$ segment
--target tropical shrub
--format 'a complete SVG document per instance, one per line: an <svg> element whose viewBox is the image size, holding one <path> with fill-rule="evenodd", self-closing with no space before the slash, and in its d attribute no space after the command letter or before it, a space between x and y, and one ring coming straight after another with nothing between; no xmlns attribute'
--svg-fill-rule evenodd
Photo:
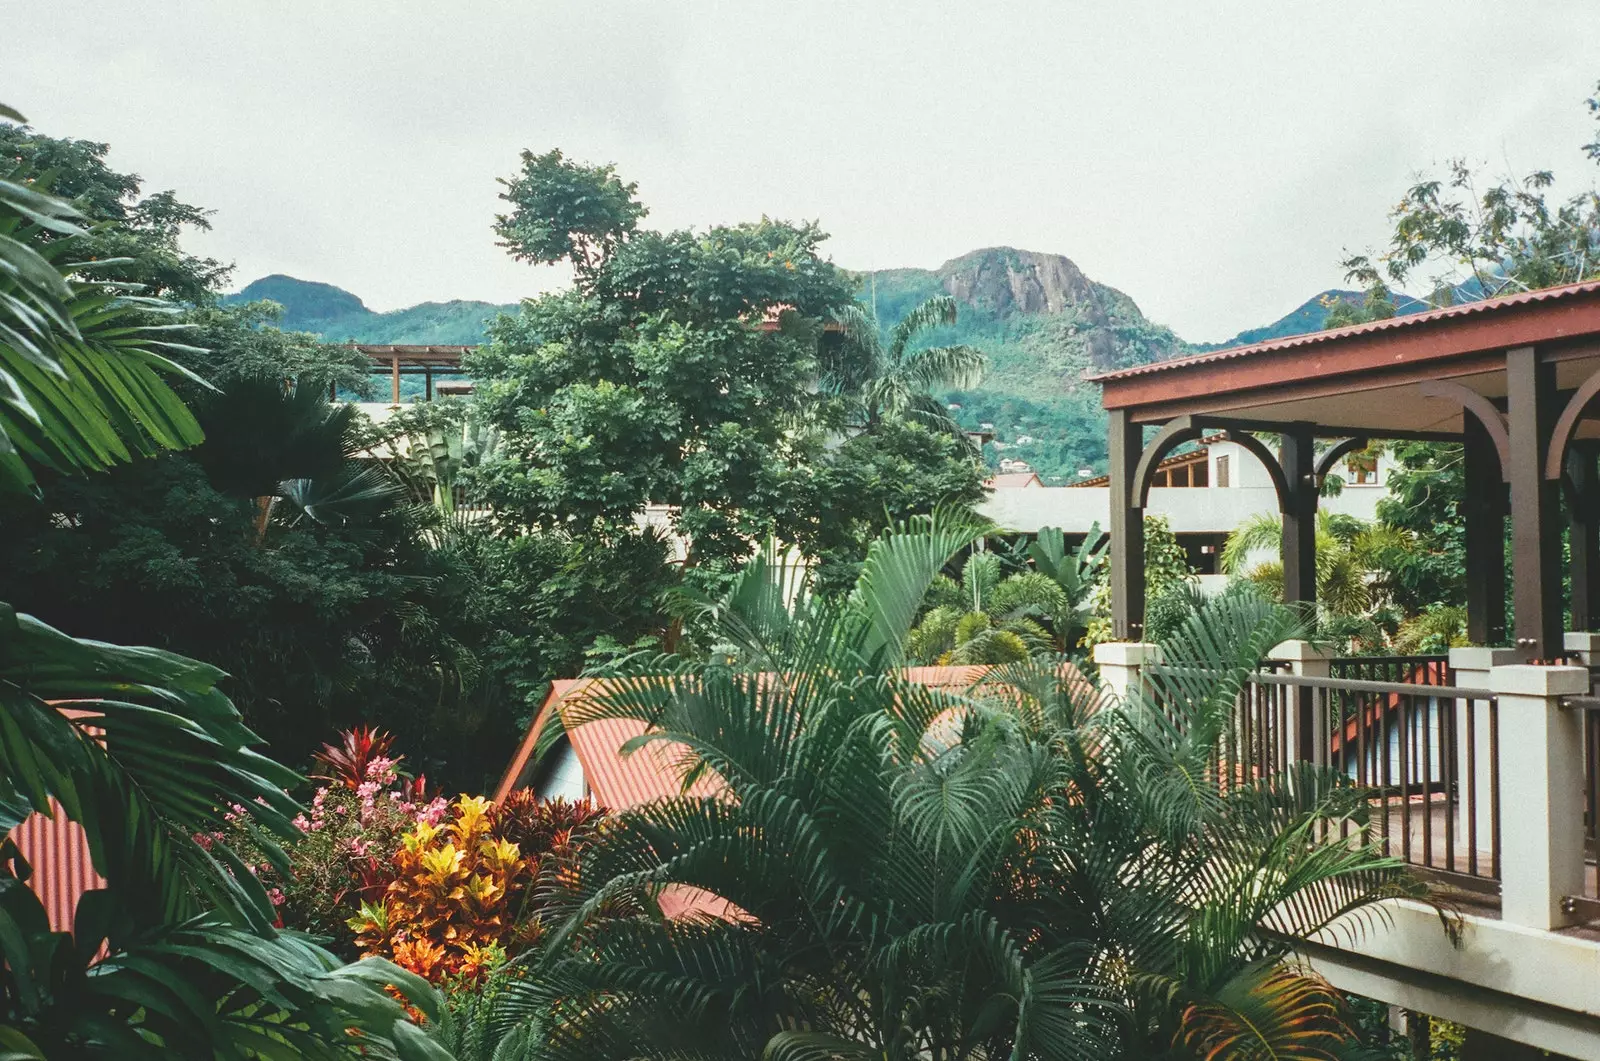
<svg viewBox="0 0 1600 1061"><path fill-rule="evenodd" d="M1146 640L1163 632L1159 624L1155 635L1148 629L1153 604L1158 623L1187 613L1187 604L1195 598L1190 591L1196 587L1195 572L1189 563L1185 549L1178 541L1166 516L1146 515L1144 519L1145 552ZM1107 562L1098 566L1092 596L1092 617L1088 619L1085 642L1091 646L1112 639L1109 563L1111 559L1108 546L1105 555Z"/></svg>
<svg viewBox="0 0 1600 1061"><path fill-rule="evenodd" d="M282 923L329 940L334 948L352 958L359 952L347 921L362 900L380 895L393 877L393 860L404 834L421 821L438 822L448 806L443 799L426 797L426 779L404 777L401 757L391 757L392 736L363 727L342 733L338 745L326 745L315 755L322 784L314 792L307 811L294 820L301 833L283 846L289 864L283 872L259 857L251 862L275 904ZM228 837L248 851L251 847L240 816L235 812L229 815L230 828L215 835Z"/></svg>
<svg viewBox="0 0 1600 1061"><path fill-rule="evenodd" d="M479 982L497 967L539 943L549 928L542 913L556 891L574 889L582 846L598 832L599 813L590 802L543 801L521 793L502 807L480 797L460 797L439 822L420 817L402 837L392 859L392 876L381 892L363 901L348 923L363 953L391 958L400 966L433 981Z"/></svg>
<svg viewBox="0 0 1600 1061"><path fill-rule="evenodd" d="M911 682L902 671L910 629L932 578L983 530L937 523L877 541L852 596L841 602L813 597L776 563L755 562L706 616L732 650L703 667L665 656L621 668L574 719L631 718L649 726L643 741L671 742L691 776L713 780L714 796L683 795L623 811L584 863L573 920L542 954L541 975L509 984L499 1018L541 1020L550 1059L709 1057L909 1059L1330 1058L1353 1039L1339 994L1293 961L1294 939L1331 928L1358 933L1370 903L1424 891L1398 861L1339 838L1348 822L1359 836L1367 799L1344 778L1305 763L1286 776L1244 778L1217 759L1242 684L1271 645L1299 631L1297 616L1254 595L1226 597L1190 617L1165 645L1173 676L1126 703L1104 703L1054 656L992 671L971 691L933 689ZM620 896L650 897L666 887L696 889L734 916L590 918L590 911Z"/></svg>
<svg viewBox="0 0 1600 1061"><path fill-rule="evenodd" d="M1022 569L1002 578L1004 562L996 552L974 552L963 564L959 583L943 575L935 577L924 600L926 610L909 636L907 651L912 662L947 665L994 664L1019 661L1038 651L1068 652L1077 648L1089 622L1089 600L1103 557L1102 535L1097 524L1092 526L1077 550L1068 552L1063 531L1046 526L1016 559Z"/></svg>

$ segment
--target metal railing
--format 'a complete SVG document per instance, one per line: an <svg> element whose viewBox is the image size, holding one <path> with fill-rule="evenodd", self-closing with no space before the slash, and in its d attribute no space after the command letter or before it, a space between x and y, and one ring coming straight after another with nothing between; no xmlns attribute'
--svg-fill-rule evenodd
<svg viewBox="0 0 1600 1061"><path fill-rule="evenodd" d="M1422 685L1451 685L1448 655L1439 654L1419 654L1415 655L1399 655L1342 657L1330 660L1330 677L1337 678Z"/></svg>
<svg viewBox="0 0 1600 1061"><path fill-rule="evenodd" d="M1336 662L1358 663L1371 672L1401 675L1410 680L1371 680L1347 675L1356 667L1335 667L1347 673L1327 678L1296 675L1268 666L1251 675L1239 697L1232 722L1219 743L1216 762L1219 777L1264 777L1285 771L1292 762L1309 761L1341 773L1368 793L1369 814L1364 838L1409 864L1475 891L1493 891L1500 876L1499 724L1497 703L1490 692L1444 684L1448 664L1440 657L1380 657ZM1157 666L1150 671L1158 697L1167 686L1162 675L1179 676L1179 669ZM1354 828L1343 822L1339 835L1350 836Z"/></svg>

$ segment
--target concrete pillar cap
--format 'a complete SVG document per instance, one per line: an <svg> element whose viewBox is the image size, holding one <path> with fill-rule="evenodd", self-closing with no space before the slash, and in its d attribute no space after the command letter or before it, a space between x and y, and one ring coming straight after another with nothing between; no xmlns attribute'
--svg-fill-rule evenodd
<svg viewBox="0 0 1600 1061"><path fill-rule="evenodd" d="M1159 645L1145 642L1106 642L1094 645L1093 658L1096 663L1103 666L1139 666L1145 664L1159 664L1162 659L1162 653Z"/></svg>
<svg viewBox="0 0 1600 1061"><path fill-rule="evenodd" d="M1591 653L1600 652L1600 632L1569 632L1564 633L1564 647L1567 651Z"/></svg>
<svg viewBox="0 0 1600 1061"><path fill-rule="evenodd" d="M1518 658L1517 650L1509 648L1495 648L1475 646L1449 648L1448 652L1449 662L1452 669L1461 670L1486 671L1493 667L1510 665L1516 663Z"/></svg>
<svg viewBox="0 0 1600 1061"><path fill-rule="evenodd" d="M1277 645L1267 654L1267 658L1274 661L1303 662L1332 660L1337 657L1337 653L1306 640L1295 639L1282 642Z"/></svg>
<svg viewBox="0 0 1600 1061"><path fill-rule="evenodd" d="M1540 698L1588 694L1590 686L1589 670L1585 667L1518 664L1494 667L1489 671L1488 688L1496 694Z"/></svg>

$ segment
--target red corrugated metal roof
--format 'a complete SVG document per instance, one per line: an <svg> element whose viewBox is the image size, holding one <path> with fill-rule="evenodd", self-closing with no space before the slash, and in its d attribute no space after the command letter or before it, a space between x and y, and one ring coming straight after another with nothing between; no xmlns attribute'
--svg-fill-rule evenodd
<svg viewBox="0 0 1600 1061"><path fill-rule="evenodd" d="M1556 287L1526 292L1356 325L1298 335L1181 358L1147 364L1086 377L1092 383L1140 376L1184 367L1283 351L1386 331L1424 327L1432 323L1538 303L1550 302L1588 294L1600 293L1600 281L1588 281Z"/></svg>
<svg viewBox="0 0 1600 1061"><path fill-rule="evenodd" d="M48 816L35 813L23 821L10 835L32 868L34 874L28 883L46 909L51 929L58 932L71 932L77 902L85 892L104 887L106 883L95 871L91 862L86 835L80 826L66 817L52 799L53 814Z"/></svg>

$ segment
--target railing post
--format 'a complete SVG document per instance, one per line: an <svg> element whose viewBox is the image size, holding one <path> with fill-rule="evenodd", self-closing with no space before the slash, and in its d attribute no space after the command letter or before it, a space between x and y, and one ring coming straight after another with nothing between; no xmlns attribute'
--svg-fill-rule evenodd
<svg viewBox="0 0 1600 1061"><path fill-rule="evenodd" d="M1141 668L1148 664L1160 664L1162 657L1160 646L1152 643L1136 642L1109 642L1094 645L1093 656L1103 683L1119 700L1128 700L1131 691L1139 686Z"/></svg>
<svg viewBox="0 0 1600 1061"><path fill-rule="evenodd" d="M1328 754L1327 741L1317 741L1318 732L1327 734L1326 719L1320 727L1317 720L1315 689L1298 687L1293 690L1293 710L1288 713L1288 731L1284 737L1293 760L1326 763ZM1334 654L1308 641L1290 639L1275 646L1267 655L1267 660L1288 663L1292 674L1300 677L1329 678Z"/></svg>
<svg viewBox="0 0 1600 1061"><path fill-rule="evenodd" d="M1573 919L1563 908L1566 896L1582 895L1584 880L1583 795L1584 769L1583 713L1562 707L1562 697L1588 693L1588 669L1568 666L1509 665L1491 667L1488 688L1496 694L1502 721L1499 755L1500 806L1516 819L1501 831L1502 919L1508 923L1541 930L1562 927Z"/></svg>
<svg viewBox="0 0 1600 1061"><path fill-rule="evenodd" d="M1462 838L1471 838L1479 852L1490 852L1495 831L1493 789L1494 780L1493 747L1494 729L1488 700L1456 700L1455 739L1459 791L1455 794L1460 809L1459 834ZM1465 689L1487 690L1491 668L1516 664L1518 652L1508 648L1458 647L1449 649L1450 684Z"/></svg>

